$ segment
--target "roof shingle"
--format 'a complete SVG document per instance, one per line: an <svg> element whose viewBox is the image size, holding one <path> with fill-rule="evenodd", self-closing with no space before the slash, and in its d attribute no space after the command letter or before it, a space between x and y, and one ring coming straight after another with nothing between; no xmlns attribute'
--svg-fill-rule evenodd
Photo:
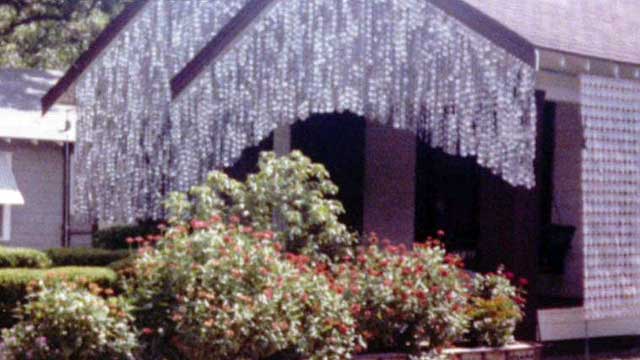
<svg viewBox="0 0 640 360"><path fill-rule="evenodd" d="M640 64L640 1L636 0L463 0L521 35L539 47L599 58L629 63Z"/></svg>

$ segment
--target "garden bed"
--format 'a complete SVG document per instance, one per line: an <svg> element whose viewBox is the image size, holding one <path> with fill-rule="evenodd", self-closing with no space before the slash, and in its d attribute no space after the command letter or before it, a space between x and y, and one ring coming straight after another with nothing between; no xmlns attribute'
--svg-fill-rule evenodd
<svg viewBox="0 0 640 360"><path fill-rule="evenodd" d="M408 355L401 353L382 353L378 354L368 354L355 356L355 360L406 360L408 359Z"/></svg>
<svg viewBox="0 0 640 360"><path fill-rule="evenodd" d="M534 343L517 342L513 344L498 348L480 347L466 348L462 347L446 349L444 353L451 360L542 360L542 345Z"/></svg>
<svg viewBox="0 0 640 360"><path fill-rule="evenodd" d="M535 343L518 342L501 348L479 347L460 347L445 349L443 353L446 359L455 360L542 360L542 345ZM399 353L380 353L378 354L371 354L359 355L354 358L357 360L406 360L409 358L407 354Z"/></svg>

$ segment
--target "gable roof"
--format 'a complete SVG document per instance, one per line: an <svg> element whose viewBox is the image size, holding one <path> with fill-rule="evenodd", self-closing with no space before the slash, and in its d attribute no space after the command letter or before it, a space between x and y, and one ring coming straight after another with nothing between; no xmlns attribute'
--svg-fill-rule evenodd
<svg viewBox="0 0 640 360"><path fill-rule="evenodd" d="M523 36L538 47L591 57L640 65L640 1L636 0L463 0L467 3Z"/></svg>
<svg viewBox="0 0 640 360"><path fill-rule="evenodd" d="M40 99L47 91L61 76L61 72L33 70L0 69L0 124L0 137L4 138L52 141L75 141L75 110L74 106L59 105L53 106L44 118L41 113Z"/></svg>
<svg viewBox="0 0 640 360"><path fill-rule="evenodd" d="M57 83L45 95L42 99L42 110L45 114L72 86L91 64L118 36L123 29L132 21L151 0L134 0L112 21L91 45L87 51L80 56ZM534 60L532 44L517 34L501 24L491 19L460 0L427 0L439 7L447 13L478 32L524 61L532 64ZM233 39L233 34L237 32L236 26L233 22L220 35L212 40L215 44L225 37L229 40L229 31ZM244 12L235 19L237 21L246 17L250 18L257 15L251 13L251 8L263 8L259 5L255 6L254 2L250 2ZM174 83L174 94L181 92L176 90L184 84ZM192 66L204 60L202 55L200 59L194 59ZM187 84L192 79L181 79ZM262 1L255 1L258 5ZM178 81L182 77L176 77ZM191 71L184 71L188 74Z"/></svg>
<svg viewBox="0 0 640 360"><path fill-rule="evenodd" d="M531 66L535 65L535 48L528 40L461 0L424 0L431 3L459 22ZM273 0L251 0L245 6L194 58L171 80L172 97L175 99L203 70L219 56L250 26L251 22L257 18L277 1Z"/></svg>

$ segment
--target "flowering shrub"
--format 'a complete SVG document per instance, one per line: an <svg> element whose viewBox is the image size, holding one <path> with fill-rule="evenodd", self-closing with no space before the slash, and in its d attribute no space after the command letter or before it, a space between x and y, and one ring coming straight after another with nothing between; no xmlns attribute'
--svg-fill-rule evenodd
<svg viewBox="0 0 640 360"><path fill-rule="evenodd" d="M0 358L9 360L28 359L32 360L79 359L133 359L133 353L137 346L136 337L130 325L132 319L128 313L126 303L119 298L112 297L106 300L72 284L59 283L46 287L40 282L42 289L37 293L29 295L30 301L19 308L18 313L21 321L12 328L2 331L3 343L0 350ZM96 285L92 285L92 291L96 293L104 291Z"/></svg>
<svg viewBox="0 0 640 360"><path fill-rule="evenodd" d="M153 249L143 250L135 266L136 275L132 280L130 291L138 308L137 319L144 330L146 342L170 343L188 359L261 359L286 353L309 359L346 359L352 351L355 333L348 305L325 277L310 270L310 258L304 255L281 254L282 246L271 232L263 232L235 223L224 225L216 214L206 224L194 222L191 227L177 226L169 229L164 239Z"/></svg>
<svg viewBox="0 0 640 360"><path fill-rule="evenodd" d="M461 263L459 258L445 254L444 248L436 241L423 245L416 245L414 250L408 251L402 246L395 246L387 244L382 248L376 245L377 241L374 236L372 245L358 250L357 257L348 263L337 265L338 285L344 287L345 295L351 303L351 310L356 319L358 333L362 335L370 351L407 350L414 352L420 347L424 350L435 352L461 335L465 330L466 318L463 310L467 300L466 274L460 270Z"/></svg>
<svg viewBox="0 0 640 360"><path fill-rule="evenodd" d="M514 334L517 324L524 318L525 292L522 287L528 285L525 279L519 279L521 287L513 286L512 281L514 277L512 273L506 272L500 267L496 273L485 275L476 275L473 284L473 293L470 299L467 312L471 320L468 338L472 343L488 346L497 347L506 345L514 341Z"/></svg>
<svg viewBox="0 0 640 360"><path fill-rule="evenodd" d="M212 172L203 186L193 187L189 194L173 193L168 200L168 208L172 216L172 222L184 225L191 223L196 227L205 225L212 215L220 215L226 222L236 218L240 223L260 231L279 230L275 234L276 240L280 242L288 252L303 253L314 257L322 253L332 255L343 252L355 243L356 239L339 220L339 216L344 212L343 204L333 198L338 192L337 186L331 182L328 171L320 164L313 163L299 151L293 151L291 154L278 158L271 152L262 153L258 164L259 172L249 176L244 183L232 179L222 172Z"/></svg>

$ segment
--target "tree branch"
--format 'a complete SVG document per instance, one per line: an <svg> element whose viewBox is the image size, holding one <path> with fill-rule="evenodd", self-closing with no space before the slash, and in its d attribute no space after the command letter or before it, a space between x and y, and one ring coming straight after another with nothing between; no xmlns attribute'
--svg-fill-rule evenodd
<svg viewBox="0 0 640 360"><path fill-rule="evenodd" d="M12 35L19 27L35 23L54 21L70 21L74 12L76 11L80 3L76 2L73 6L61 6L58 4L42 2L38 4L43 9L33 10L34 4L29 4L23 0L0 0L0 5L5 5L10 6L16 11L16 15L12 21L7 26L0 30L0 37L4 37ZM92 7L99 0L93 0ZM56 10L62 10L62 13L56 13Z"/></svg>

